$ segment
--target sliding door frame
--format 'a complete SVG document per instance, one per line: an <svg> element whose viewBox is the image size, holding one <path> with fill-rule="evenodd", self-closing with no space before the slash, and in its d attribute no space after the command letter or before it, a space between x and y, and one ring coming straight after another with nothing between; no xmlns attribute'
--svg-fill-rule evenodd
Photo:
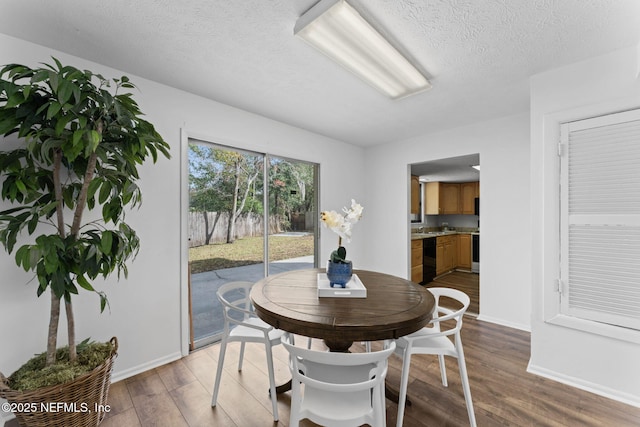
<svg viewBox="0 0 640 427"><path fill-rule="evenodd" d="M243 144L202 135L181 128L180 167L181 182L180 187L180 204L181 208L180 219L181 238L180 243L180 304L181 310L180 331L181 341L180 345L182 356L189 355L191 340L191 320L189 314L190 299L189 280L188 214L189 198L189 168L188 149L190 140L195 140L215 146L241 152L245 152L263 156L263 197L264 215L263 220L264 224L263 233L264 255L264 277L268 277L269 271L269 207L268 175L270 158L276 158L307 163L314 166L314 206L319 209L320 191L319 187L320 179L320 167L318 163L278 155L274 153L262 153L258 151L243 147ZM319 262L319 222L316 218L314 222L314 266L317 267Z"/></svg>

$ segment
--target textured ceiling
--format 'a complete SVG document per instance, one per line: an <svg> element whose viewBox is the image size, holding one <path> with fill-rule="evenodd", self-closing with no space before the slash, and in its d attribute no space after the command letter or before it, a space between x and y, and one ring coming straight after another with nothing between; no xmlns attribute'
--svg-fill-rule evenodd
<svg viewBox="0 0 640 427"><path fill-rule="evenodd" d="M293 36L294 21L317 0L108 0L0 0L0 32L75 55L305 129L362 146L379 144L486 119L528 110L528 76L623 47L636 46L640 39L640 0L353 0L349 2L386 34L428 74L434 89L397 101L386 98Z"/></svg>

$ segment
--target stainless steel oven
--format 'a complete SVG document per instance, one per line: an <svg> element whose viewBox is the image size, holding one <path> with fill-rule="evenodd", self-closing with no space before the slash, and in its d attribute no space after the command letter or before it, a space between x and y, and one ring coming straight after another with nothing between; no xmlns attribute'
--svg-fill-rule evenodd
<svg viewBox="0 0 640 427"><path fill-rule="evenodd" d="M473 234L472 237L472 272L477 273L479 273L480 244L479 242L480 238L480 234Z"/></svg>

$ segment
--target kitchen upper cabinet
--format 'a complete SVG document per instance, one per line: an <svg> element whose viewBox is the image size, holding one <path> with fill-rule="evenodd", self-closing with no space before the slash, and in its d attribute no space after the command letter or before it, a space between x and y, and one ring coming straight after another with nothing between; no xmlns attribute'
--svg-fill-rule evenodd
<svg viewBox="0 0 640 427"><path fill-rule="evenodd" d="M412 175L411 178L411 214L420 214L420 188L419 177Z"/></svg>
<svg viewBox="0 0 640 427"><path fill-rule="evenodd" d="M441 183L441 200L440 202L441 214L460 214L460 184Z"/></svg>
<svg viewBox="0 0 640 427"><path fill-rule="evenodd" d="M472 241L471 234L457 234L458 239L457 252L457 267L464 269L472 269Z"/></svg>
<svg viewBox="0 0 640 427"><path fill-rule="evenodd" d="M475 212L475 205L474 200L478 195L479 191L478 190L479 186L479 182L470 182L466 183L460 183L460 214L466 214L473 215Z"/></svg>
<svg viewBox="0 0 640 427"><path fill-rule="evenodd" d="M465 214L475 214L474 199L478 197L479 187L479 182L456 183L428 182L425 186L425 214L430 215Z"/></svg>
<svg viewBox="0 0 640 427"><path fill-rule="evenodd" d="M459 213L459 184L444 183L436 182L428 182L425 186L425 214L430 215L453 214Z"/></svg>

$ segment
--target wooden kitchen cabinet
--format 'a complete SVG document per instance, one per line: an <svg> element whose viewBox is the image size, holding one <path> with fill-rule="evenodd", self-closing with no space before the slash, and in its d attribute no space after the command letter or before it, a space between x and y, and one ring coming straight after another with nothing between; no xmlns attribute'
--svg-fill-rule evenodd
<svg viewBox="0 0 640 427"><path fill-rule="evenodd" d="M460 214L460 184L441 183L441 197L440 202L441 214Z"/></svg>
<svg viewBox="0 0 640 427"><path fill-rule="evenodd" d="M463 214L473 215L475 212L475 203L474 199L479 196L479 182L456 183L428 182L424 187L425 214L430 215Z"/></svg>
<svg viewBox="0 0 640 427"><path fill-rule="evenodd" d="M423 280L423 240L421 239L411 240L411 281L418 283L421 283Z"/></svg>
<svg viewBox="0 0 640 427"><path fill-rule="evenodd" d="M456 214L460 213L460 185L453 183L429 182L425 184L425 214L430 215L452 214Z"/></svg>
<svg viewBox="0 0 640 427"><path fill-rule="evenodd" d="M469 182L467 183L460 183L460 214L466 214L471 215L475 214L475 198L478 197L479 182Z"/></svg>
<svg viewBox="0 0 640 427"><path fill-rule="evenodd" d="M438 237L436 243L436 276L440 275L446 271L445 266L444 245L445 247L443 238Z"/></svg>
<svg viewBox="0 0 640 427"><path fill-rule="evenodd" d="M436 246L436 276L452 270L457 266L457 235L451 235L449 236L445 236L437 237Z"/></svg>
<svg viewBox="0 0 640 427"><path fill-rule="evenodd" d="M472 267L472 241L471 234L457 234L458 239L457 252L457 266L458 268L470 270Z"/></svg>
<svg viewBox="0 0 640 427"><path fill-rule="evenodd" d="M411 214L420 214L420 188L419 177L412 175L411 178Z"/></svg>

